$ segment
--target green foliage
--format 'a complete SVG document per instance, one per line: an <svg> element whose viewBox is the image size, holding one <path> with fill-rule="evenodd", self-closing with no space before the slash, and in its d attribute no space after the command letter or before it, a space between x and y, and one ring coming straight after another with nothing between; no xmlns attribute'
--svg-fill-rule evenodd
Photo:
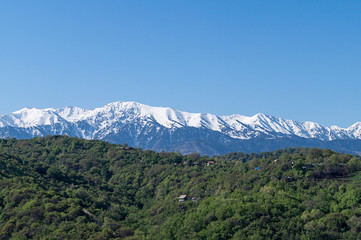
<svg viewBox="0 0 361 240"><path fill-rule="evenodd" d="M346 154L339 154L328 149L288 149L258 154L233 153L211 158L197 154L182 155L178 153L157 153L129 147L127 144L115 145L99 141L90 141L60 136L48 137L28 140L0 139L0 239L361 239L361 186L361 161L359 157ZM180 203L176 197L183 194L188 195L188 200ZM216 163L207 167L207 161L212 161Z"/></svg>

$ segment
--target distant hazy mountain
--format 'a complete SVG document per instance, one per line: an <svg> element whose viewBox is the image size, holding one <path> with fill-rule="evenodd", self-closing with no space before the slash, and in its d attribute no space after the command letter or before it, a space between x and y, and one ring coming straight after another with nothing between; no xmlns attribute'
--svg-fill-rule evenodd
<svg viewBox="0 0 361 240"><path fill-rule="evenodd" d="M90 110L74 107L68 107L60 109L34 109L25 108L7 115L0 115L0 137L30 138L38 136L55 135L65 135L89 139L99 139L114 143L127 143L132 146L159 151L179 151L183 153L198 152L202 154L215 155L234 151L251 152L270 151L278 148L293 147L327 147L337 151L361 154L361 122L356 123L348 128L341 128L336 126L328 127L312 122L300 122L283 119L263 114L257 114L251 117L239 115L219 116L210 114L181 112L170 108L154 107L134 102L114 102L103 107Z"/></svg>

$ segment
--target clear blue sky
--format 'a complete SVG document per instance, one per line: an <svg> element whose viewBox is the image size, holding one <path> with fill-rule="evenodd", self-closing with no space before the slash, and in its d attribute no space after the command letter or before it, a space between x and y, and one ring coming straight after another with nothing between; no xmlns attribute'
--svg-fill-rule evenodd
<svg viewBox="0 0 361 240"><path fill-rule="evenodd" d="M0 101L0 114L6 114L27 106L36 108L74 106L89 108L99 107L114 101L135 101L154 106L166 106L189 112L207 112L219 115L240 114L249 116L260 112L289 119L302 121L311 120L328 126L335 125L346 127L361 119L361 1L318 0L306 1L212 1L208 0L186 1L132 1L128 0L86 1L63 0L59 1L25 1L1 0L0 5L0 73L1 88Z"/></svg>

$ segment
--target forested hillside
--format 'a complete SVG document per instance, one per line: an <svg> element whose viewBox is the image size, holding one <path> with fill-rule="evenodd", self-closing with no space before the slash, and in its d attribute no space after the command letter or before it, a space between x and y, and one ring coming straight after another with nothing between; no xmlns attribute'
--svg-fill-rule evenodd
<svg viewBox="0 0 361 240"><path fill-rule="evenodd" d="M211 158L197 154L183 155L176 153L158 153L129 147L125 145L113 145L101 141L55 136L26 140L6 139L0 140L0 239L203 239L361 239L361 223L361 161L359 157L347 154L339 154L329 150L311 149L288 149L258 154L233 153ZM188 195L184 202L178 200L179 195Z"/></svg>

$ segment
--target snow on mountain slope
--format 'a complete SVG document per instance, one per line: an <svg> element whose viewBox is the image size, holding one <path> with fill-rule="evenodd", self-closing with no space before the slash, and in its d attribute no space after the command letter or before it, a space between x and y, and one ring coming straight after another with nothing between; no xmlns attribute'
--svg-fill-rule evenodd
<svg viewBox="0 0 361 240"><path fill-rule="evenodd" d="M87 110L81 108L75 107L66 107L60 109L54 110L54 113L60 116L64 119L65 119L70 122L75 122L79 120L80 118Z"/></svg>
<svg viewBox="0 0 361 240"><path fill-rule="evenodd" d="M263 137L267 139L274 139L281 136L295 136L326 141L338 139L361 139L361 123L356 123L348 128L344 129L336 126L328 127L312 122L301 122L284 119L260 113L250 117L241 115L219 116L210 114L181 112L170 108L160 107L154 107L134 102L115 102L105 105L104 107L88 110L75 107L67 107L60 109L55 109L49 108L45 109L25 108L7 115L0 115L0 128L5 127L10 127L36 130L38 135L42 134L39 128L45 126L58 126L57 130L48 130L50 135L54 132L65 132L66 126L72 126L71 131L72 135L89 139L98 137L103 138L111 134L116 134L126 129L134 138L146 131L154 133L150 128L154 128L158 133L162 127L171 131L188 127L208 130L221 133L229 137L236 139L250 139L258 137ZM137 135L133 135L135 130Z"/></svg>
<svg viewBox="0 0 361 240"><path fill-rule="evenodd" d="M345 132L348 132L350 137L354 138L355 139L361 139L361 122L358 122L354 124L345 130L347 131ZM341 131L345 129L338 128L339 131Z"/></svg>
<svg viewBox="0 0 361 240"><path fill-rule="evenodd" d="M24 108L20 110L8 115L4 115L0 116L0 126L14 126L24 128L36 126L41 125L50 125L61 122L65 121L65 120L55 113L55 110L50 108L46 109L41 109L43 110L32 108L33 109L26 108Z"/></svg>

